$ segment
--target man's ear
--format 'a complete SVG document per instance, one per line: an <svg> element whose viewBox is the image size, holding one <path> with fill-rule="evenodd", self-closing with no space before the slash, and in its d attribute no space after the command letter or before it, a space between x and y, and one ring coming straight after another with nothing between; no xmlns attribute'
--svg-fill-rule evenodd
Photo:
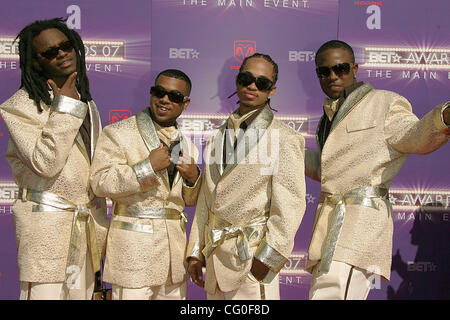
<svg viewBox="0 0 450 320"><path fill-rule="evenodd" d="M183 102L183 106L182 107L184 112L186 110L190 102L190 98L187 98L185 102Z"/></svg>
<svg viewBox="0 0 450 320"><path fill-rule="evenodd" d="M354 64L353 66L353 70L354 78L356 79L357 74L359 66L357 65L359 64Z"/></svg>
<svg viewBox="0 0 450 320"><path fill-rule="evenodd" d="M272 86L272 88L271 88L269 93L269 97L273 96L277 88L276 86Z"/></svg>

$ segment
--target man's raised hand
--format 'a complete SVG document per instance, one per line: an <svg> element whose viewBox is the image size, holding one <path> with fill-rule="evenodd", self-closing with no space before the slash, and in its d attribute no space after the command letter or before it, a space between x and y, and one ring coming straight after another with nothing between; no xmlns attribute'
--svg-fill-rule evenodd
<svg viewBox="0 0 450 320"><path fill-rule="evenodd" d="M190 185L194 185L200 173L195 163L193 158L188 156L181 156L178 161L176 165L177 170L179 171L181 175Z"/></svg>
<svg viewBox="0 0 450 320"><path fill-rule="evenodd" d="M77 72L73 72L66 80L60 89L57 84L51 79L48 79L47 83L49 84L53 91L54 96L59 95L67 96L68 97L79 100L79 95L76 86L76 80Z"/></svg>
<svg viewBox="0 0 450 320"><path fill-rule="evenodd" d="M165 169L170 166L170 158L168 148L161 143L160 142L160 146L150 152L149 159L152 167L155 172Z"/></svg>

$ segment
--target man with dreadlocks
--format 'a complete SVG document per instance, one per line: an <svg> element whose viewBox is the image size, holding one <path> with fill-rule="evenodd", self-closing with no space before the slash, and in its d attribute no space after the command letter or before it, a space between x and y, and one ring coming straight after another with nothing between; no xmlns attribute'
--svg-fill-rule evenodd
<svg viewBox="0 0 450 320"><path fill-rule="evenodd" d="M89 84L85 69L84 46L79 35L64 24L60 18L32 22L18 33L21 75L21 86L15 94L0 106L0 111L10 134L6 157L20 191L13 205L20 284L20 299L91 299L94 286L95 272L99 271L107 227L105 199L95 197L89 186L89 176L90 164L101 125L98 111L89 93Z"/></svg>
<svg viewBox="0 0 450 320"><path fill-rule="evenodd" d="M301 135L280 121L275 119L268 103L269 98L275 93L278 70L277 64L268 55L256 53L244 60L236 79L237 94L239 98L239 106L208 142L205 153L205 173L197 204L195 215L191 230L187 254L189 274L197 285L206 289L208 299L232 300L237 299L251 300L280 299L278 273L287 261L294 246L294 238L303 216L305 208L304 139ZM202 273L202 266L206 267L205 282Z"/></svg>

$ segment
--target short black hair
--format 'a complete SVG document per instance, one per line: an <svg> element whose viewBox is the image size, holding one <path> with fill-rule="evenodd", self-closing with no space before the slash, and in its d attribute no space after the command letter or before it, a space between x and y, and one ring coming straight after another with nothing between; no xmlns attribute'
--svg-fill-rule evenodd
<svg viewBox="0 0 450 320"><path fill-rule="evenodd" d="M262 58L272 64L273 68L273 83L274 85L277 81L278 77L278 66L277 64L269 55L261 53L254 53L253 55L246 57L243 61L239 71L240 72L242 71L247 61L252 58Z"/></svg>
<svg viewBox="0 0 450 320"><path fill-rule="evenodd" d="M165 76L182 80L186 82L188 91L188 95L190 95L192 84L190 79L185 73L180 70L174 69L166 69L158 74L155 80L155 84L156 82L160 76Z"/></svg>
<svg viewBox="0 0 450 320"><path fill-rule="evenodd" d="M315 57L315 64L317 65L318 60L318 56L322 53L330 49L338 49L338 48L346 50L350 55L351 57L352 63L356 63L355 62L354 52L351 46L344 42L339 40L331 40L327 42L321 45L321 46L317 51Z"/></svg>
<svg viewBox="0 0 450 320"><path fill-rule="evenodd" d="M76 56L77 88L81 96L81 101L85 102L92 100L89 88L89 83L86 72L85 61L85 48L80 36L76 31L68 28L64 22L68 19L54 18L46 20L38 20L28 25L21 30L14 41L19 40L19 51L21 74L21 83L20 88L24 87L27 91L30 99L34 100L37 106L39 112L41 112L40 102L41 100L47 105L51 104L49 89L45 75L33 67L33 60L36 56L33 39L45 30L55 28L62 32L73 44Z"/></svg>

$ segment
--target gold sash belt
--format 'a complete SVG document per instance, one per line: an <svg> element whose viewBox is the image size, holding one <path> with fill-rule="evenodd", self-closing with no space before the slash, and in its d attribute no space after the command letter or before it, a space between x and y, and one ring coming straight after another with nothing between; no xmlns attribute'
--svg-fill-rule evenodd
<svg viewBox="0 0 450 320"><path fill-rule="evenodd" d="M182 230L185 231L185 223L187 222L187 218L186 214L175 209L166 208L148 207L130 207L119 203L115 203L114 208L114 215L131 217L135 218L144 219L159 219L176 220L180 220ZM112 222L114 227L131 231L153 233L153 225L146 225L131 223L117 220Z"/></svg>
<svg viewBox="0 0 450 320"><path fill-rule="evenodd" d="M88 244L94 272L100 271L100 264L101 258L98 250L94 219L90 213L90 209L97 206L97 198L95 198L87 204L77 205L53 193L45 191L38 191L25 188L19 188L19 198L37 203L38 205L32 205L32 212L74 212L70 240L69 252L66 265L66 279L73 273L81 270L82 266L79 260L80 254L80 249L79 244L81 240L81 218L87 218L86 223L86 229L88 237ZM74 266L78 266L79 270L74 270Z"/></svg>
<svg viewBox="0 0 450 320"><path fill-rule="evenodd" d="M261 240L264 236L265 232L264 228L259 228L266 225L267 218L265 215L259 216L248 222L247 224L239 226L235 226L224 220L215 216L210 210L209 213L209 219L207 227L207 242L202 252L205 257L208 257L216 247L223 243L227 239L237 237L236 244L239 256L241 260L248 260L252 257L249 248L249 240Z"/></svg>
<svg viewBox="0 0 450 320"><path fill-rule="evenodd" d="M373 199L378 198L382 198L385 202L388 208L389 212L391 212L391 207L389 202L387 199L389 189L377 187L362 187L350 191L344 194L333 194L322 192L321 195L321 203L323 200L322 211L328 204L334 208L332 212L332 220L330 230L326 242L320 266L320 271L326 273L329 271L330 267L336 247L342 228L346 211L346 205L358 205L379 210L378 204Z"/></svg>

